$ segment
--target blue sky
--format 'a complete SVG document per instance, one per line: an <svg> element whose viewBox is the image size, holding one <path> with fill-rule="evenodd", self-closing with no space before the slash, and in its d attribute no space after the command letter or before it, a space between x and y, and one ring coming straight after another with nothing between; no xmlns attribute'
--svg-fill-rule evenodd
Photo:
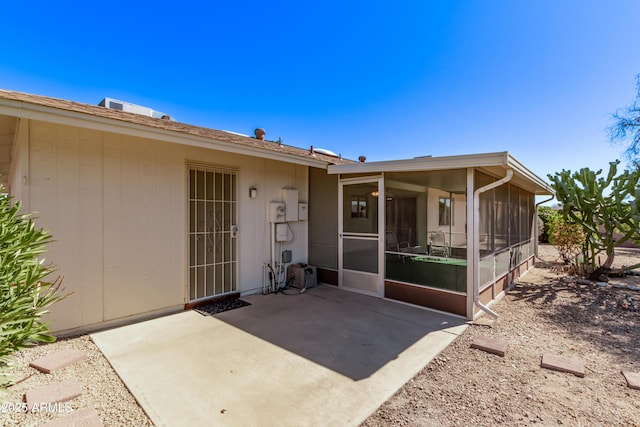
<svg viewBox="0 0 640 427"><path fill-rule="evenodd" d="M0 88L96 104L106 96L152 107L186 123L250 134L257 126L267 129L266 138L301 147L327 148L353 160L364 154L369 161L500 151L508 150L540 177L563 169L608 168L608 162L620 157L621 148L608 143L606 128L612 123L611 114L633 101L636 75L640 73L640 56L638 52L640 4L637 0L589 1L536 0L432 1L356 1L288 2L275 0L267 2L167 2L163 1L105 2L10 2L2 6L4 18L0 31Z"/></svg>

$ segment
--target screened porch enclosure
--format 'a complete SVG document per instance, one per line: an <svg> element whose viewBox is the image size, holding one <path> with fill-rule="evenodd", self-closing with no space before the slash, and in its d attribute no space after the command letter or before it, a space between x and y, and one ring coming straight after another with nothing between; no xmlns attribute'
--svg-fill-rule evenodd
<svg viewBox="0 0 640 427"><path fill-rule="evenodd" d="M489 286L497 279L506 275L512 270L530 257L534 255L535 233L535 195L523 189L511 184L504 184L496 188L480 194L479 202L480 206L479 237L479 253L480 257L479 270L479 285L481 290ZM475 171L474 178L474 189L478 189L495 181L493 177L479 171Z"/></svg>
<svg viewBox="0 0 640 427"><path fill-rule="evenodd" d="M441 157L424 156L411 159L355 164L330 165L327 170L329 176L337 175L339 202L345 206L337 209L339 217L364 224L373 220L371 207L377 206L378 231L369 238L373 241L370 252L358 250L357 254L375 261L374 243L377 243L378 268L377 273L383 297L457 314L472 320L481 311L490 312L489 305L500 298L516 279L534 265L536 226L536 196L554 196L553 189L506 151L501 152ZM365 182L371 185L348 194L340 192L345 186ZM338 245L336 258L341 261L346 249L348 257L357 252L344 245ZM330 259L329 245L317 246L323 257L313 255L317 260ZM337 285L344 285L344 264L338 264ZM316 181L319 186L332 184L328 179ZM338 229L339 243L346 233Z"/></svg>
<svg viewBox="0 0 640 427"><path fill-rule="evenodd" d="M385 174L385 279L414 285L418 285L463 294L467 293L467 267L471 260L467 249L469 238L467 183L467 169L412 172L394 172ZM534 195L510 183L506 183L494 189L480 194L479 221L475 226L479 228L479 286L483 289L533 255L534 235ZM473 176L473 191L493 182L496 178L475 169Z"/></svg>
<svg viewBox="0 0 640 427"><path fill-rule="evenodd" d="M465 294L467 287L467 214L467 173L465 168L456 170L411 172L391 172L385 174L385 279L405 283L431 287Z"/></svg>

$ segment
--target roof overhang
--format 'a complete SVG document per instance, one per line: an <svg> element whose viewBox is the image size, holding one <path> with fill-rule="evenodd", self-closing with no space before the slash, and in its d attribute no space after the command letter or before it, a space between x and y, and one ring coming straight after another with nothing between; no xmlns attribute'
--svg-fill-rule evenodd
<svg viewBox="0 0 640 427"><path fill-rule="evenodd" d="M73 111L17 100L0 98L0 115L5 115L90 129L151 139L185 145L205 148L263 158L325 169L329 162L311 157L306 157L248 146L235 144L209 137L204 137L167 129L156 128L135 123Z"/></svg>
<svg viewBox="0 0 640 427"><path fill-rule="evenodd" d="M504 152L436 157L422 157L413 159L349 164L335 165L329 165L327 169L329 174L361 174L365 173L378 174L382 172L397 172L428 171L475 168L488 173L498 178L505 177L507 168L513 170L512 183L536 195L555 195L553 188L544 180L532 172L505 150Z"/></svg>

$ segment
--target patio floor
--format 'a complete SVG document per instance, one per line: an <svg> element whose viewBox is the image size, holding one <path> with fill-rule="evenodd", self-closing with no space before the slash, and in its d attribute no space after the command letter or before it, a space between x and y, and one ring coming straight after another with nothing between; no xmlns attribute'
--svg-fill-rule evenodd
<svg viewBox="0 0 640 427"><path fill-rule="evenodd" d="M93 334L93 339L151 419L158 426L198 426L202 425L247 426L275 425L284 426L357 426L460 334L466 326L464 319L340 290L332 286L320 285L300 295L253 295L241 298L252 305L210 316L188 311Z"/></svg>

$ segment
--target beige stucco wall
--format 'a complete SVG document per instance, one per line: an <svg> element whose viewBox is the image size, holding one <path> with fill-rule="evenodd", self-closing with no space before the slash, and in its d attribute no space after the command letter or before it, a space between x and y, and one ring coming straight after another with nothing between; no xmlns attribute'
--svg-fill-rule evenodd
<svg viewBox="0 0 640 427"><path fill-rule="evenodd" d="M15 134L12 135L13 140L12 142L11 153L9 157L11 163L8 176L8 189L13 196L22 202L23 211L30 212L26 182L25 173L28 169L28 161L29 157L28 152L28 121L15 119Z"/></svg>
<svg viewBox="0 0 640 427"><path fill-rule="evenodd" d="M338 207L338 175L328 175L325 170L314 168L309 168L309 185L310 189L309 212L309 262L317 267L338 271L338 225L337 221Z"/></svg>
<svg viewBox="0 0 640 427"><path fill-rule="evenodd" d="M298 189L300 201L308 201L308 174L306 166L98 131L35 121L31 121L22 131L21 145L28 148L29 156L14 181L23 175L27 184L18 197L28 197L30 211L38 211L38 225L50 230L56 241L49 248L46 259L58 266L58 273L65 276L64 287L74 294L53 307L50 317L55 332L164 310L179 309L187 300L187 184L187 165L189 161L238 168L238 283L240 292L253 292L262 288L262 264L270 259L270 229L266 212L268 202L281 200L281 188ZM282 248L292 250L294 262L307 261L307 222L293 222L292 227L296 238ZM248 192L250 185L257 188L259 197L250 200Z"/></svg>

